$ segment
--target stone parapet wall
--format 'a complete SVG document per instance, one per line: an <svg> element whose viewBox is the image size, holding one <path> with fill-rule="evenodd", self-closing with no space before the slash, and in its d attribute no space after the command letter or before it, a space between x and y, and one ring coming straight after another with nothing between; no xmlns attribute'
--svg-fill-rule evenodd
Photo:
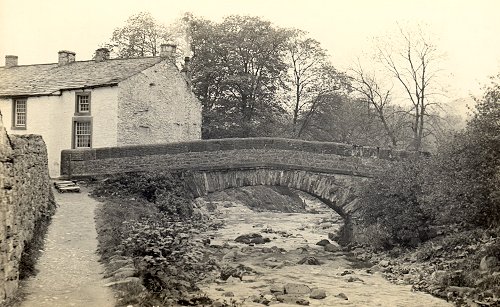
<svg viewBox="0 0 500 307"><path fill-rule="evenodd" d="M375 172L391 161L404 159L418 155L421 153L326 142L314 142L298 140L275 138L247 138L243 139L229 139L207 140L162 144L116 147L81 150L64 150L61 154L61 175L70 177L102 175L138 171L161 170L211 170L259 168L291 169L369 177Z"/></svg>
<svg viewBox="0 0 500 307"><path fill-rule="evenodd" d="M0 303L12 297L18 287L19 269L21 258L25 245L32 240L36 224L39 220L52 214L55 208L48 171L46 146L42 138L36 135L8 136L2 124L0 115L0 244Z"/></svg>

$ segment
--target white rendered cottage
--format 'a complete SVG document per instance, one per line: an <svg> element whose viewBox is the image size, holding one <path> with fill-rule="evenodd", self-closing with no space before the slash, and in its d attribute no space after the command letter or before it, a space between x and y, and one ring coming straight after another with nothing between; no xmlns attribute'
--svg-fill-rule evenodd
<svg viewBox="0 0 500 307"><path fill-rule="evenodd" d="M161 143L201 139L201 105L192 92L189 77L189 58L185 58L184 70L180 71L174 63L175 45L162 45L161 57L153 57L122 59L109 59L109 50L102 48L97 50L94 61L75 61L75 53L67 51L59 51L59 62L54 64L17 65L17 56L6 56L6 65L0 68L0 109L8 134L37 134L42 136L47 146L50 177L58 177L60 173L60 154L63 149L111 147L118 146Z"/></svg>

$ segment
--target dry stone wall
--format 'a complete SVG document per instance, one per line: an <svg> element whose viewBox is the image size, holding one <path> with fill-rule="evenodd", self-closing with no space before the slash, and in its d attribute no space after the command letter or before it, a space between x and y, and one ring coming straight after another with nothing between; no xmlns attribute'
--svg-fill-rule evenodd
<svg viewBox="0 0 500 307"><path fill-rule="evenodd" d="M12 297L18 286L20 261L26 244L32 240L36 224L42 219L53 214L55 207L49 179L46 147L42 137L35 135L25 135L19 136L7 134L1 120L0 113L0 303Z"/></svg>

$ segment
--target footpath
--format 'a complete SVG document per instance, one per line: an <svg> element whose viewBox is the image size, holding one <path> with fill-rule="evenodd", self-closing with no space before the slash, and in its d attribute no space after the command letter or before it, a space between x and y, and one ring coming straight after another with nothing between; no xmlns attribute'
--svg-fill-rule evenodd
<svg viewBox="0 0 500 307"><path fill-rule="evenodd" d="M81 193L59 193L53 190L58 207L48 230L43 253L39 259L36 267L39 271L37 275L27 280L22 286L22 291L25 297L24 301L19 305L23 307L48 306L54 307L65 306L88 306L113 307L115 302L111 289L104 286L106 281L103 277L104 267L98 262L97 247L97 235L95 227L94 212L99 203L88 196L88 191L84 187Z"/></svg>

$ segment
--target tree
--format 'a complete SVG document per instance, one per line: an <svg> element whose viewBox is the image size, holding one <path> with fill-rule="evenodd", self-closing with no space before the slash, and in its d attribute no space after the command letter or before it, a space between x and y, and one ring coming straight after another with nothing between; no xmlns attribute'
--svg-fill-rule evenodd
<svg viewBox="0 0 500 307"><path fill-rule="evenodd" d="M193 64L192 68L194 91L203 104L204 120L204 138L233 137L245 137L257 135L265 135L271 131L270 124L274 122L279 114L285 112L276 99L276 91L284 86L282 80L287 68L284 57L288 40L290 36L290 31L276 27L269 22L256 17L240 16L230 16L224 19L221 23L217 23L187 16L186 20L191 40L191 46L193 54Z"/></svg>
<svg viewBox="0 0 500 307"><path fill-rule="evenodd" d="M373 108L377 116L380 120L387 135L393 147L397 147L397 142L395 128L390 126L387 116L387 110L390 105L391 99L391 89L383 89L379 81L377 81L375 76L366 72L358 61L357 67L351 69L353 76L352 88L361 95L361 99L366 102L369 112Z"/></svg>
<svg viewBox="0 0 500 307"><path fill-rule="evenodd" d="M171 33L167 30L167 27L157 22L149 12L142 12L127 19L125 26L114 30L109 43L105 44L105 46L121 58L125 58L151 56L155 56L159 55L160 45L169 41L172 37Z"/></svg>
<svg viewBox="0 0 500 307"><path fill-rule="evenodd" d="M401 47L394 50L387 46L394 46L394 43L381 42L377 47L379 61L383 64L402 87L407 99L411 102L412 107L409 113L412 117L411 127L413 134L413 142L412 146L414 150L421 150L422 146L422 141L429 133L426 123L426 119L430 114L430 106L439 104L431 98L436 95L437 76L440 70L438 64L441 57L435 45L431 43L429 38L426 37L421 28L414 32L406 31L400 27L399 31L402 42Z"/></svg>
<svg viewBox="0 0 500 307"><path fill-rule="evenodd" d="M288 47L289 58L292 77L291 81L294 99L293 104L293 114L292 131L294 136L299 128L297 128L299 115L307 106L314 107L314 102L313 98L315 94L313 88L316 87L320 77L319 73L326 61L326 52L321 47L319 42L311 38L306 37L304 32L299 30L295 30L294 35Z"/></svg>

